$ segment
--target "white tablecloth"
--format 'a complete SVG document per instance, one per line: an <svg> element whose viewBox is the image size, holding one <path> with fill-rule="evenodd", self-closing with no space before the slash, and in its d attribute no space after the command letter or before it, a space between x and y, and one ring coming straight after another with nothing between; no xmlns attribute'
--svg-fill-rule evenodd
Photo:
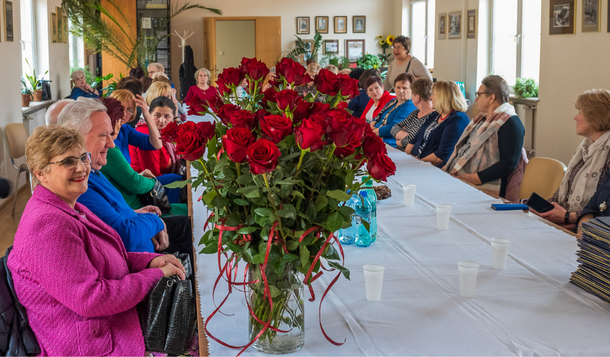
<svg viewBox="0 0 610 357"><path fill-rule="evenodd" d="M313 284L318 298L314 303L306 302L306 334L305 347L294 355L344 356L421 355L609 355L610 310L608 304L569 283L570 273L576 269L576 246L575 238L520 211L496 212L489 207L499 201L425 163L420 162L394 149L390 154L398 167L396 175L387 182L393 194L390 199L378 202L378 239L371 247L345 246L346 265L351 271L351 282L341 277L328 295L322 308L322 320L329 335L336 340L347 342L341 347L332 346L322 335L318 323L318 299L335 274L325 274ZM215 315L208 328L214 335L231 344L242 345L247 343L247 312L243 293L234 293L222 309L233 316ZM199 255L197 280L203 318L207 318L214 308L211 295L214 280L219 273L215 255ZM377 263L386 266L381 302L366 301L362 267L365 263ZM480 263L476 297L468 299L460 297L457 264L461 260L473 260ZM512 239L506 271L493 270L489 237L501 236ZM453 206L449 231L437 231L434 206L438 203L448 203ZM404 182L417 184L415 207L404 207L401 186ZM201 202L194 202L195 238L202 236L206 212ZM239 351L227 348L209 339L210 356L233 356ZM222 286L217 289L216 302L224 297L227 290ZM250 349L244 355L259 355ZM194 193L193 200L197 199L201 193Z"/></svg>

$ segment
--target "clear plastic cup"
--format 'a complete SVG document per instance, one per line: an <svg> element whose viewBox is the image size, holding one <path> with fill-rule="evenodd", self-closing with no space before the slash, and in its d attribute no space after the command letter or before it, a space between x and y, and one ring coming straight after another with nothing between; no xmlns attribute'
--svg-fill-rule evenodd
<svg viewBox="0 0 610 357"><path fill-rule="evenodd" d="M379 301L381 298L381 294L385 267L381 265L375 264L367 264L363 266L367 300L372 301Z"/></svg>
<svg viewBox="0 0 610 357"><path fill-rule="evenodd" d="M473 297L475 296L478 271L480 264L472 261L461 261L457 263L458 265L459 274L460 292L461 296L466 297Z"/></svg>
<svg viewBox="0 0 610 357"><path fill-rule="evenodd" d="M402 188L403 188L404 201L404 205L408 207L414 206L414 202L416 185L412 184L403 184Z"/></svg>
<svg viewBox="0 0 610 357"><path fill-rule="evenodd" d="M506 268L507 254L508 250L511 240L506 238L495 237L490 239L492 251L493 263L493 268L495 269L502 270Z"/></svg>
<svg viewBox="0 0 610 357"><path fill-rule="evenodd" d="M446 204L438 204L437 206L436 204L437 222L437 226L438 230L448 230L449 226L450 214L451 210L451 206Z"/></svg>

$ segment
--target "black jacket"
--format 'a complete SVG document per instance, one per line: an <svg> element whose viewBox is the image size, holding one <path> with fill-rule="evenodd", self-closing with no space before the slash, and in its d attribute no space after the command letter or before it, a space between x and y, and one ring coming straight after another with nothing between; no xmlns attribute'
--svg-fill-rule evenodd
<svg viewBox="0 0 610 357"><path fill-rule="evenodd" d="M190 46L185 46L185 56L184 61L179 70L180 90L180 101L183 101L187 94L190 87L197 84L196 78L195 80L194 75L197 69L194 65L194 60L193 51Z"/></svg>
<svg viewBox="0 0 610 357"><path fill-rule="evenodd" d="M6 255L1 259L0 270L0 355L5 356L24 356L29 354L33 354L37 355L41 352L35 336L29 325L25 309L17 300L13 286L12 276L7 266L7 259L12 247L6 250Z"/></svg>

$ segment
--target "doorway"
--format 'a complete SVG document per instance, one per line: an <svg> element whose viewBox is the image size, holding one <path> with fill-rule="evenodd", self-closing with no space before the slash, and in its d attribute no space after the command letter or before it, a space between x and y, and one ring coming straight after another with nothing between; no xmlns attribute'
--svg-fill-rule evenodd
<svg viewBox="0 0 610 357"><path fill-rule="evenodd" d="M243 57L251 58L256 56L255 43L255 20L238 20L234 21L218 21L216 25L216 55L217 61L216 66L220 73L226 68L239 66Z"/></svg>

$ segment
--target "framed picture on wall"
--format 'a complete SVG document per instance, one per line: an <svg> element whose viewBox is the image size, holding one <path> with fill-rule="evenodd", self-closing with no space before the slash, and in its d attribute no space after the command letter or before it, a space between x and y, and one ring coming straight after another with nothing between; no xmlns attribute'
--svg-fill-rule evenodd
<svg viewBox="0 0 610 357"><path fill-rule="evenodd" d="M303 41L306 45L306 53L302 54L301 57L301 61L304 62L311 57L311 51L313 47L314 43L314 41L312 40L303 40Z"/></svg>
<svg viewBox="0 0 610 357"><path fill-rule="evenodd" d="M462 11L457 11L448 13L448 39L460 39L462 31Z"/></svg>
<svg viewBox="0 0 610 357"><path fill-rule="evenodd" d="M66 14L65 13L63 16L63 38L64 42L62 42L68 44L69 34L68 18Z"/></svg>
<svg viewBox="0 0 610 357"><path fill-rule="evenodd" d="M610 6L610 2L609 2L607 7L608 9L608 17L607 17L609 20L607 22L607 32L610 32Z"/></svg>
<svg viewBox="0 0 610 357"><path fill-rule="evenodd" d="M297 17L297 34L310 34L310 18L308 17Z"/></svg>
<svg viewBox="0 0 610 357"><path fill-rule="evenodd" d="M326 34L330 31L328 30L329 24L329 17L327 16L317 16L316 18L315 16L316 24L316 30L320 33Z"/></svg>
<svg viewBox="0 0 610 357"><path fill-rule="evenodd" d="M57 43L58 41L58 35L57 22L57 18L56 13L51 13L50 16L50 25L51 29L50 32L52 40L51 42L53 43Z"/></svg>
<svg viewBox="0 0 610 357"><path fill-rule="evenodd" d="M325 40L324 43L324 53L327 54L335 54L339 52L339 41L337 40Z"/></svg>
<svg viewBox="0 0 610 357"><path fill-rule="evenodd" d="M347 16L335 16L334 19L334 33L347 33Z"/></svg>
<svg viewBox="0 0 610 357"><path fill-rule="evenodd" d="M58 38L57 43L62 43L64 42L63 33L63 13L61 8L57 7L56 8L57 28L57 33Z"/></svg>
<svg viewBox="0 0 610 357"><path fill-rule="evenodd" d="M441 14L439 14L438 30L438 39L446 39L446 22L447 14L445 13Z"/></svg>
<svg viewBox="0 0 610 357"><path fill-rule="evenodd" d="M576 5L575 0L550 0L550 10L549 33L550 35L557 34L575 34L575 19Z"/></svg>
<svg viewBox="0 0 610 357"><path fill-rule="evenodd" d="M476 10L468 10L467 27L467 38L470 39L475 39L476 37Z"/></svg>
<svg viewBox="0 0 610 357"><path fill-rule="evenodd" d="M583 0L582 21L582 32L596 32L600 31L600 26L601 20L600 16L601 6L601 0Z"/></svg>
<svg viewBox="0 0 610 357"><path fill-rule="evenodd" d="M4 11L5 33L5 40L8 42L14 42L14 33L13 10L13 1L4 0Z"/></svg>
<svg viewBox="0 0 610 357"><path fill-rule="evenodd" d="M366 33L366 16L353 16L353 33Z"/></svg>
<svg viewBox="0 0 610 357"><path fill-rule="evenodd" d="M360 40L345 40L345 49L346 55L350 62L355 62L359 59L364 56L365 52L365 40L364 39Z"/></svg>

